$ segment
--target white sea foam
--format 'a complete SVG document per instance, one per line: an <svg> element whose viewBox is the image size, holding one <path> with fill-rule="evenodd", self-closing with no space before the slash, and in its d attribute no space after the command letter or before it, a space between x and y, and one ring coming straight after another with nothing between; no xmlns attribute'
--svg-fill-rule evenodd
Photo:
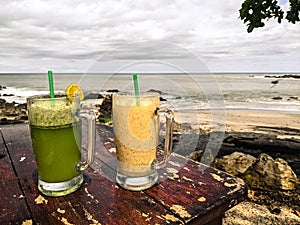
<svg viewBox="0 0 300 225"><path fill-rule="evenodd" d="M0 91L1 98L5 99L8 102L25 103L27 98L27 97L35 95L43 94L47 94L49 92L47 91L30 90L23 88L17 88L11 87L7 87L1 90Z"/></svg>

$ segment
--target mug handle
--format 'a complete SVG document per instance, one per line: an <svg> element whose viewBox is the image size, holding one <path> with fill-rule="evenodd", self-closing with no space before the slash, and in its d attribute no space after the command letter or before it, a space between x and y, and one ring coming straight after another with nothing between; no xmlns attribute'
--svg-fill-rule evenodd
<svg viewBox="0 0 300 225"><path fill-rule="evenodd" d="M172 110L168 109L163 109L157 108L155 112L155 115L161 115L165 116L166 120L166 131L165 135L164 152L163 160L162 161L157 163L156 168L156 169L160 169L165 167L167 163L172 152L173 138L173 129L174 117L174 113Z"/></svg>
<svg viewBox="0 0 300 225"><path fill-rule="evenodd" d="M93 109L89 108L85 109L82 109L80 112L80 117L86 120L88 128L88 152L87 161L80 162L77 169L78 171L82 171L84 170L90 165L94 162L95 154L96 136L96 132L95 125L96 117L94 112Z"/></svg>

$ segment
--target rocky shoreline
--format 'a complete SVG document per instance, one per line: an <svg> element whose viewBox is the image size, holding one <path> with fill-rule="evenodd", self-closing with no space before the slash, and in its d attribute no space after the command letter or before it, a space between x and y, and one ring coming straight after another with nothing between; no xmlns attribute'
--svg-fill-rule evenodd
<svg viewBox="0 0 300 225"><path fill-rule="evenodd" d="M23 123L27 121L28 120L27 111L27 105L25 104L19 104L14 102L10 103L6 102L6 100L1 98L0 99L0 123L1 125L10 124Z"/></svg>
<svg viewBox="0 0 300 225"><path fill-rule="evenodd" d="M290 74L287 74L283 75L266 75L263 77L268 78L289 78L300 79L300 75Z"/></svg>

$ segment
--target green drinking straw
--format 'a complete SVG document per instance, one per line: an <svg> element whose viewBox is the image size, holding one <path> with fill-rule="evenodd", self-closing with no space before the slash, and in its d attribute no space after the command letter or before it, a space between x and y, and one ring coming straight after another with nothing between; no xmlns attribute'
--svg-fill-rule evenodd
<svg viewBox="0 0 300 225"><path fill-rule="evenodd" d="M134 87L136 98L136 105L139 106L140 104L139 89L138 84L138 80L137 75L135 72L133 75Z"/></svg>
<svg viewBox="0 0 300 225"><path fill-rule="evenodd" d="M50 98L54 98L54 90L53 79L53 75L51 70L49 70L48 73L49 88L50 92Z"/></svg>

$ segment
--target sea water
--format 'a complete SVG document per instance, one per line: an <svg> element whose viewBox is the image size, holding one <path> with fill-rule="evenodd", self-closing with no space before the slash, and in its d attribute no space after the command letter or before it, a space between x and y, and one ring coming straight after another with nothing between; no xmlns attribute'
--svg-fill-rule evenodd
<svg viewBox="0 0 300 225"><path fill-rule="evenodd" d="M282 74L213 74L139 74L139 85L141 91L155 90L160 92L162 98L168 100L162 104L167 104L176 111L223 110L248 110L271 111L294 113L300 113L300 79L288 78L266 78L265 75L284 75ZM115 89L122 91L133 91L134 89L131 74L66 74L58 73L54 75L54 87L56 91L64 92L67 86L71 83L76 83L80 85L86 94L93 92L106 94L108 90ZM0 85L7 87L0 90L0 98L4 98L9 102L25 103L28 96L48 93L48 85L47 74L0 74ZM277 85L271 82L277 80Z"/></svg>

